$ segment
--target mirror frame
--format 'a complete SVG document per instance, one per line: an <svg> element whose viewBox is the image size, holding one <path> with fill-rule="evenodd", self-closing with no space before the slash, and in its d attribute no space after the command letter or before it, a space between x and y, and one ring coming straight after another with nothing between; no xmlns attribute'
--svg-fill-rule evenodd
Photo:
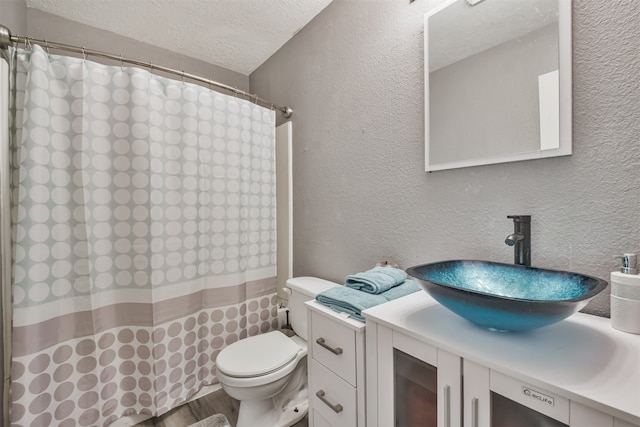
<svg viewBox="0 0 640 427"><path fill-rule="evenodd" d="M428 172L477 166L570 155L572 154L572 41L571 0L558 0L559 12L558 18L559 34L558 40L559 98L559 126L560 132L559 139L560 143L557 149L540 150L514 154L483 158L434 164L429 163L430 110L429 105L429 43L428 18L459 0L446 0L445 2L424 15L424 80L425 102L425 171Z"/></svg>

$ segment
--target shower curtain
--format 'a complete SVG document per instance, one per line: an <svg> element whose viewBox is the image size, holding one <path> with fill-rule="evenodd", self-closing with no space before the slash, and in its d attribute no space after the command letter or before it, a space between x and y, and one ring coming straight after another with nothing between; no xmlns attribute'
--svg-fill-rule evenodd
<svg viewBox="0 0 640 427"><path fill-rule="evenodd" d="M142 414L159 415L180 404L203 385L215 383L215 359L222 348L236 340L270 330L275 326L275 113L247 101L220 94L199 86L159 77L141 69L102 65L91 61L49 54L37 45L28 50L13 49L12 126L12 189L14 262L12 366L11 370L12 426L106 426L123 415Z"/></svg>

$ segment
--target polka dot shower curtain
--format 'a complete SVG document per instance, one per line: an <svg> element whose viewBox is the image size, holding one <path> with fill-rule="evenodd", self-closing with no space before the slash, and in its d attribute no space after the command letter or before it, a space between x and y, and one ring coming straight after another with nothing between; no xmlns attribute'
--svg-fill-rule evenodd
<svg viewBox="0 0 640 427"><path fill-rule="evenodd" d="M14 262L12 366L11 370L12 426L107 426L122 415L143 414L159 415L180 404L204 385L215 383L215 361L220 349L236 340L270 330L275 323L275 113L250 102L211 91L204 87L159 77L141 69L103 65L86 60L49 54L36 45L31 50L13 49L12 128L12 185Z"/></svg>

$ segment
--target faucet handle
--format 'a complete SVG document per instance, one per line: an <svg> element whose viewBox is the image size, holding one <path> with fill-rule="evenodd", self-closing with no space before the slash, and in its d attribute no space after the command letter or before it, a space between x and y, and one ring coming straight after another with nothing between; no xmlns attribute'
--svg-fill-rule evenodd
<svg viewBox="0 0 640 427"><path fill-rule="evenodd" d="M508 215L507 218L515 220L513 221L515 222L519 222L530 223L531 221L531 215Z"/></svg>

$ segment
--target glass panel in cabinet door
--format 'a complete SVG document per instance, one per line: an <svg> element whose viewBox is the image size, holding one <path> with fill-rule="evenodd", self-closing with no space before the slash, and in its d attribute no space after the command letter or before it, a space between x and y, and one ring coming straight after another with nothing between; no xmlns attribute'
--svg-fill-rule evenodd
<svg viewBox="0 0 640 427"><path fill-rule="evenodd" d="M491 427L568 427L567 425L527 407L494 392L491 392Z"/></svg>
<svg viewBox="0 0 640 427"><path fill-rule="evenodd" d="M437 427L437 368L394 348L395 423L395 427Z"/></svg>

